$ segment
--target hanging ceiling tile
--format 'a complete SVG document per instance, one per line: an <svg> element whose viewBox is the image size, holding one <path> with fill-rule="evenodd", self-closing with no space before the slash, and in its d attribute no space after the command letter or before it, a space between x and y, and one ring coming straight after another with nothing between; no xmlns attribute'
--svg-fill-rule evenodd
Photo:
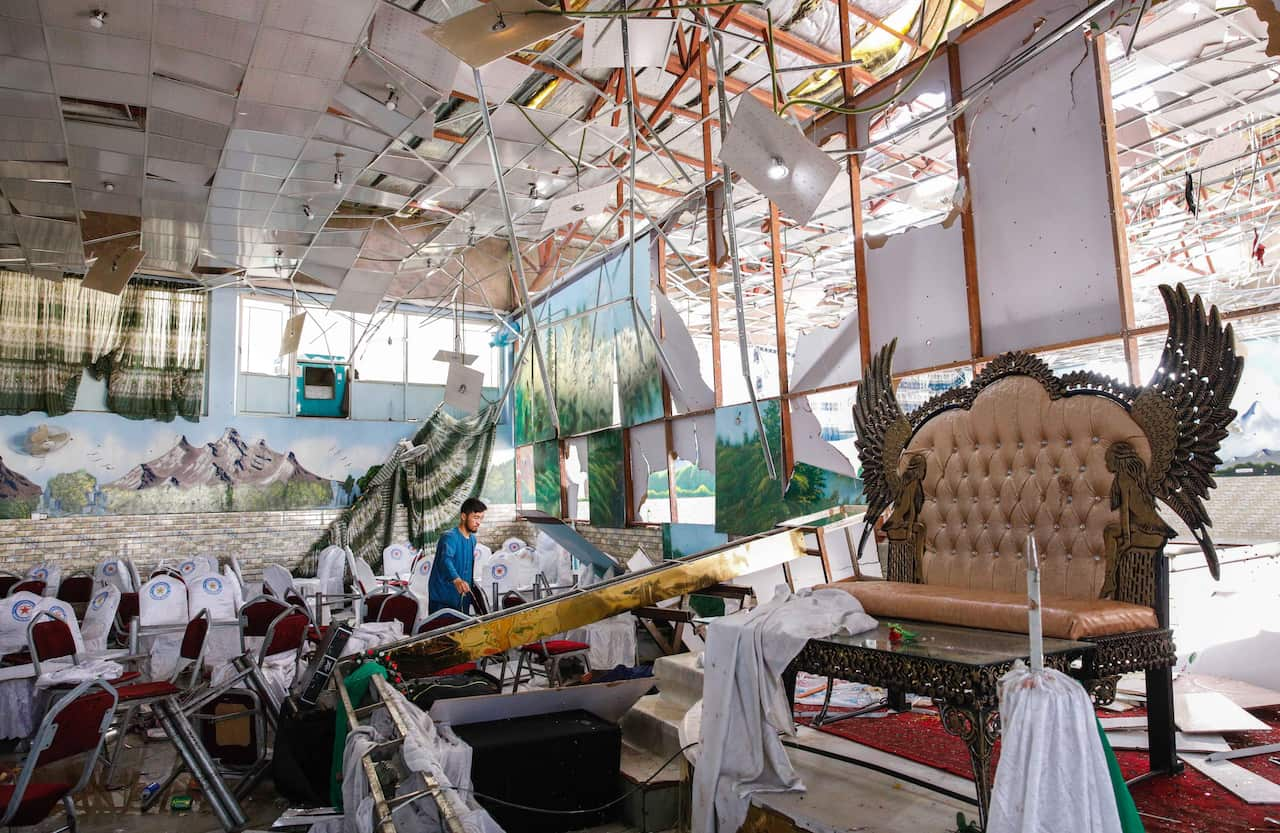
<svg viewBox="0 0 1280 833"><path fill-rule="evenodd" d="M236 97L200 87L163 78L153 78L151 88L151 103L155 106L180 114L220 124L231 124L236 112Z"/></svg>
<svg viewBox="0 0 1280 833"><path fill-rule="evenodd" d="M210 88L223 93L235 95L244 76L245 69L243 65L223 60L203 53L162 44L154 44L152 50L152 63L154 73L177 81Z"/></svg>
<svg viewBox="0 0 1280 833"><path fill-rule="evenodd" d="M432 24L411 12L389 4L383 4L376 12L370 38L370 48L380 56L404 69L442 94L449 94L460 63L455 55L433 42L427 41L424 35Z"/></svg>
<svg viewBox="0 0 1280 833"><path fill-rule="evenodd" d="M242 100L297 108L307 110L324 110L336 89L338 83L324 79L284 73L251 65L246 74L241 90Z"/></svg>
<svg viewBox="0 0 1280 833"><path fill-rule="evenodd" d="M252 23L206 13L184 6L163 4L156 7L156 42L199 52L237 64L248 64L258 28Z"/></svg>

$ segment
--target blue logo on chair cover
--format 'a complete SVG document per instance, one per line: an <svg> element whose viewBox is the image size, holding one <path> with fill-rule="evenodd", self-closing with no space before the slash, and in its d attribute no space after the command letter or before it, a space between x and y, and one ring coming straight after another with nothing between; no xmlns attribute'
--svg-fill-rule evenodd
<svg viewBox="0 0 1280 833"><path fill-rule="evenodd" d="M180 566L180 572L184 575L189 575L195 571L197 565L194 560L190 560L183 562Z"/></svg>
<svg viewBox="0 0 1280 833"><path fill-rule="evenodd" d="M35 605L30 600L22 599L13 604L11 611L12 618L17 621L22 622L29 621L32 617Z"/></svg>
<svg viewBox="0 0 1280 833"><path fill-rule="evenodd" d="M507 565L502 563L496 563L491 566L490 571L492 578L499 580L505 577L508 571Z"/></svg>
<svg viewBox="0 0 1280 833"><path fill-rule="evenodd" d="M30 575L32 579L43 581L47 580L48 576L48 569L45 567L39 567L31 570Z"/></svg>
<svg viewBox="0 0 1280 833"><path fill-rule="evenodd" d="M149 589L148 592L152 599L159 601L167 598L171 592L171 587L170 583L166 581L154 583Z"/></svg>
<svg viewBox="0 0 1280 833"><path fill-rule="evenodd" d="M96 595L91 602L91 609L95 610L99 610L105 603L110 594L108 590L103 590Z"/></svg>
<svg viewBox="0 0 1280 833"><path fill-rule="evenodd" d="M116 574L118 569L115 561L104 563L102 570L104 575L111 576Z"/></svg>
<svg viewBox="0 0 1280 833"><path fill-rule="evenodd" d="M220 595L223 591L223 583L220 578L213 576L209 576L202 580L201 586L205 593L212 595Z"/></svg>
<svg viewBox="0 0 1280 833"><path fill-rule="evenodd" d="M53 603L47 608L50 613L57 618L64 621L70 621L74 619L72 611L60 603Z"/></svg>

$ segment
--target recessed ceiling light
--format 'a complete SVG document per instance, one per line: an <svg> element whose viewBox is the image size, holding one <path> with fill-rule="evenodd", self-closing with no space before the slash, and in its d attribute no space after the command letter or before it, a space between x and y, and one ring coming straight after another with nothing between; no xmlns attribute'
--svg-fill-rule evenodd
<svg viewBox="0 0 1280 833"><path fill-rule="evenodd" d="M786 178L790 174L790 169L781 157L773 156L766 171L767 177L772 180L781 180Z"/></svg>
<svg viewBox="0 0 1280 833"><path fill-rule="evenodd" d="M108 192L112 192L115 190L115 186L113 182L109 181L103 181L103 188Z"/></svg>
<svg viewBox="0 0 1280 833"><path fill-rule="evenodd" d="M342 152L335 152L335 172L333 176L333 188L339 191L343 186L343 176L341 168L341 161L344 155Z"/></svg>
<svg viewBox="0 0 1280 833"><path fill-rule="evenodd" d="M99 8L91 9L89 24L92 28L101 29L104 27L108 14L105 10Z"/></svg>
<svg viewBox="0 0 1280 833"><path fill-rule="evenodd" d="M398 97L395 86L389 83L385 85L388 91L384 105L388 110L395 111L398 106Z"/></svg>

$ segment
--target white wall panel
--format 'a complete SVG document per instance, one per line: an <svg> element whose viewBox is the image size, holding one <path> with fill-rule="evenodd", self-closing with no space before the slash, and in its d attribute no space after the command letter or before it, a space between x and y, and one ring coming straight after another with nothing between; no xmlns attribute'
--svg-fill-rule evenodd
<svg viewBox="0 0 1280 833"><path fill-rule="evenodd" d="M984 350L988 354L1118 332L1121 326L1112 225L1095 64L1081 33L1071 33L976 101L968 110L970 180L982 314ZM1019 49L1028 37L1042 37L1085 6L1079 1L1040 0L962 43L959 53L963 83L973 84Z"/></svg>

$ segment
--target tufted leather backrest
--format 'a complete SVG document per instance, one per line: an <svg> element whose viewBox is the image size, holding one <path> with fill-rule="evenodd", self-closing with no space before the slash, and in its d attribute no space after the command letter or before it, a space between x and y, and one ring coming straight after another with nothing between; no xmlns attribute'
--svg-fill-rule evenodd
<svg viewBox="0 0 1280 833"><path fill-rule="evenodd" d="M1041 561L1042 594L1080 599L1098 599L1105 577L1104 528L1119 518L1109 505L1112 475L1104 465L1108 445L1122 440L1131 443L1144 462L1150 462L1150 443L1124 407L1105 396L1083 393L1052 400L1039 382L1029 376L1012 376L996 381L977 395L970 409L944 410L921 425L908 445L908 451L926 455L925 498L920 518L925 530L923 574L925 584L1016 592L1026 589L1026 563L1023 552L1028 534L1033 528Z"/></svg>

